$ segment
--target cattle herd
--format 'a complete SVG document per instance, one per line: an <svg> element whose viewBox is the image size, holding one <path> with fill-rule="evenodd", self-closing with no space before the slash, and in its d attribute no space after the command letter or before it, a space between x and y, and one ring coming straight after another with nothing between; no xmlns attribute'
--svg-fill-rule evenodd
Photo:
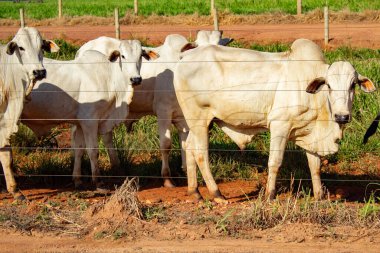
<svg viewBox="0 0 380 253"><path fill-rule="evenodd" d="M120 40L104 37L89 41L81 47L72 61L57 61L43 57L43 51L58 51L59 47L52 41L44 40L35 28L21 28L8 44L0 47L1 64L0 69L0 160L5 174L7 189L16 198L24 198L17 188L11 168L12 158L9 138L17 131L19 118L39 136L45 135L54 127L62 123L72 123L72 146L75 152L73 179L76 187L81 187L81 159L85 149L90 159L93 183L99 190L104 186L99 179L98 152L98 135L102 136L109 155L112 167L118 167L120 163L112 142L112 128L123 122L128 126L145 115L157 115L162 161L162 179L165 187L175 187L170 179L169 152L171 145L170 127L173 123L178 130L180 139L183 169L187 171L188 183L188 193L198 199L202 198L198 190L196 171L198 166L211 195L216 202L226 201L220 192L210 170L208 149L209 144L208 133L209 125L214 121L242 150L258 132L270 130L271 134L266 193L269 198L275 198L276 177L282 162L287 141L292 140L299 146L305 149L311 173L314 196L317 200L323 197L320 175L320 157L338 152L338 142L342 137L342 126L350 122L353 102L355 85L359 85L364 92L372 92L376 88L370 79L358 73L350 63L342 61L327 64L321 48L310 40L300 39L294 41L289 52L273 53L227 47L231 39L223 37L220 31L199 31L195 42L190 42L182 35L168 35L161 46L154 48L142 47L138 40ZM377 128L379 115L368 131L365 141Z"/></svg>

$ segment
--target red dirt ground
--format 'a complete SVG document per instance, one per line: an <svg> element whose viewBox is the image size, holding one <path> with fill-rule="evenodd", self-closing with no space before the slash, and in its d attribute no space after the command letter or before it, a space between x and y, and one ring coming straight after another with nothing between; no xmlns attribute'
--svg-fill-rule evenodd
<svg viewBox="0 0 380 253"><path fill-rule="evenodd" d="M321 252L379 252L379 246L380 238L378 229L369 237L359 228L353 232L346 228L343 233L364 235L364 237L346 237L349 239L338 241L330 240L286 240L286 238L293 237L314 229L312 224L296 225L291 224L284 228L279 228L266 232L270 234L253 240L237 239L231 237L212 239L196 239L192 240L145 238L129 241L105 239L97 240L90 237L79 239L61 233L55 236L51 234L47 235L33 231L32 236L23 234L18 231L0 229L0 252L312 252L317 250ZM224 35L239 41L253 43L290 42L298 38L307 38L315 41L322 45L324 33L322 24L279 24L275 25L224 25L219 28L225 31ZM354 23L350 24L330 24L330 47L344 46L363 47L376 49L380 48L380 23ZM178 33L194 38L197 30L202 29L213 29L209 26L161 25L130 25L121 27L122 38L136 38L144 40L151 44L158 44L162 42L167 34ZM45 37L50 39L61 38L79 44L103 35L114 36L114 26L94 26L78 25L76 26L42 26L38 28ZM141 190L139 197L142 202L151 204L164 203L172 203L178 205L178 210L187 205L192 209L191 199L186 195L186 187L180 187L169 189L159 187ZM249 181L237 181L228 183L220 184L221 190L231 202L237 202L247 198L245 194L249 195L257 191L257 182ZM60 190L55 189L23 190L30 200L46 202L46 200L58 194ZM0 39L7 39L15 33L17 27L8 26L0 28ZM4 205L10 201L10 196L6 194L0 194L0 206ZM280 239L273 239L278 233L282 234ZM205 188L201 188L202 195L206 196ZM305 230L305 226L311 228Z"/></svg>
<svg viewBox="0 0 380 253"><path fill-rule="evenodd" d="M238 41L253 43L291 42L298 38L305 38L310 39L322 45L324 40L324 29L323 24L284 24L262 25L259 24L255 25L224 25L219 28L224 31L224 35L231 37ZM356 23L346 24L330 24L330 42L329 47L346 46L367 48L371 48L375 49L380 48L380 23ZM201 29L208 30L214 29L210 26L170 25L154 25L121 25L121 37L125 39L133 37L143 40L151 44L160 44L168 34L177 33L194 38L196 31ZM50 39L61 38L80 45L92 39L102 36L115 36L115 30L113 26L99 26L77 25L75 26L43 26L37 27L45 37ZM0 39L6 39L12 36L17 31L18 27L7 26L0 29Z"/></svg>

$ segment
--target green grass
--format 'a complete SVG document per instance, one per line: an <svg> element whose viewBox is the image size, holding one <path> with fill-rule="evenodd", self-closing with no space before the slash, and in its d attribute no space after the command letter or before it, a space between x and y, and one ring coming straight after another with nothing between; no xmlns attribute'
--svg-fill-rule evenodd
<svg viewBox="0 0 380 253"><path fill-rule="evenodd" d="M239 178L258 179L259 173L266 170L269 151L270 134L266 132L256 136L245 152L240 152L237 146L215 125L210 132L210 149L215 150L210 152L211 168L215 179L230 180ZM131 132L127 134L127 129L123 125L115 129L114 138L123 167L128 175L153 176L160 176L161 165L157 124L156 117L148 116L135 123ZM380 92L366 94L357 87L353 111L353 120L347 126L344 132L344 136L338 153L328 157L329 161L341 162L345 161L349 163L367 153L373 152L378 155L380 151L379 133L373 136L367 145L362 145L362 139L365 132L379 110ZM332 51L325 52L326 58L329 63L334 61L343 60L351 62L360 73L370 78L379 90L380 78L380 50L358 49L343 47ZM41 173L58 174L71 174L72 162L68 157L68 153L62 152L64 156L48 154L52 152L42 150L29 154L29 159L15 157L15 166L17 171L22 171L27 174ZM287 148L279 178L310 178L306 157L303 150L289 142ZM31 132L26 127L21 127L19 132L12 139L13 146L31 146L46 145L50 142L38 142ZM173 150L170 157L170 164L173 176L185 176L181 169L181 159L179 149L178 137L173 127L174 138L173 143ZM51 54L50 57L63 60L73 59L77 48L59 39L57 42L62 49L59 53ZM274 52L287 50L290 45L277 43L270 45L253 44L247 47L253 49ZM82 168L89 174L89 163L86 159ZM241 47L240 42L234 42L234 47ZM335 179L336 175L325 175ZM104 155L106 151L102 149L100 153ZM136 157L139 163L132 162ZM371 179L371 174L366 177ZM18 151L22 155L26 154Z"/></svg>
<svg viewBox="0 0 380 253"><path fill-rule="evenodd" d="M197 13L200 15L209 15L210 11L210 0L139 0L139 14L145 16L153 14L170 16L181 14L192 14ZM113 16L114 8L119 7L121 17L127 12L133 12L133 1L103 0L63 0L63 15L71 17L89 15L93 16L108 17ZM280 12L292 14L296 14L296 0L215 0L216 7L220 10L228 11L235 14L256 14L263 13ZM58 0L44 0L44 3L22 3L0 2L0 18L4 18L19 19L19 9L24 7L27 18L40 19L53 18L58 16ZM308 12L323 7L328 2L331 10L336 11L348 9L353 12L361 12L367 10L380 10L380 2L371 0L357 0L353 1L345 0L328 1L322 0L310 0L308 1L303 1L303 13Z"/></svg>

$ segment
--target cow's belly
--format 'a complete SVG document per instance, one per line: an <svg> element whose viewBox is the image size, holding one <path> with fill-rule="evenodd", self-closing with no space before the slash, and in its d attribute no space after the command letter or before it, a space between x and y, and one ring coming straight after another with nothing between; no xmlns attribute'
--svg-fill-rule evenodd
<svg viewBox="0 0 380 253"><path fill-rule="evenodd" d="M216 115L216 118L223 121L224 122L237 128L245 129L256 128L266 128L267 126L267 121L266 114L263 113L261 114L256 113L252 112L233 112L235 113L227 114L222 114Z"/></svg>
<svg viewBox="0 0 380 253"><path fill-rule="evenodd" d="M248 96L242 93L238 95L231 94L225 99L221 100L217 103L215 102L210 105L210 107L213 113L214 117L219 119L229 124L238 128L257 128L255 127L263 128L267 127L267 118L270 108L268 100L254 96Z"/></svg>

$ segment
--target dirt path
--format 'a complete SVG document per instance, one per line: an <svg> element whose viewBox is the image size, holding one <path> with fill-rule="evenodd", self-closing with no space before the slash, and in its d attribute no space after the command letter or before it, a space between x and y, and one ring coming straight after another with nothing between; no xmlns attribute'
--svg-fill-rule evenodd
<svg viewBox="0 0 380 253"><path fill-rule="evenodd" d="M317 42L322 46L324 39L324 31L323 24L274 24L272 25L224 25L219 28L224 31L224 35L231 37L239 41L267 43L276 42L291 42L298 38L306 38ZM354 23L350 24L330 24L330 47L344 46L361 47L377 49L380 48L380 23ZM211 30L212 26L169 25L168 25L123 25L121 29L122 38L138 38L150 44L160 44L168 34L177 33L194 38L197 30L202 29ZM114 26L103 26L77 25L75 26L41 26L37 28L48 38L62 38L80 45L87 41L103 35L108 36L114 36ZM6 39L13 35L17 31L18 27L14 26L3 26L0 30L0 39Z"/></svg>
<svg viewBox="0 0 380 253"><path fill-rule="evenodd" d="M16 252L15 249L20 253L25 252L37 252L41 253L46 252L81 252L110 252L114 253L119 252L214 252L238 252L267 253L275 252L284 253L292 253L313 252L317 251L321 253L360 252L374 253L378 251L377 245L373 243L353 242L349 243L335 242L333 245L331 242L299 243L275 243L270 240L264 241L259 239L255 240L234 239L228 238L224 240L206 239L208 240L174 240L168 241L146 240L141 240L129 242L121 240L115 241L108 239L97 240L89 239L78 239L62 236L56 237L41 235L28 236L0 231L0 252Z"/></svg>

